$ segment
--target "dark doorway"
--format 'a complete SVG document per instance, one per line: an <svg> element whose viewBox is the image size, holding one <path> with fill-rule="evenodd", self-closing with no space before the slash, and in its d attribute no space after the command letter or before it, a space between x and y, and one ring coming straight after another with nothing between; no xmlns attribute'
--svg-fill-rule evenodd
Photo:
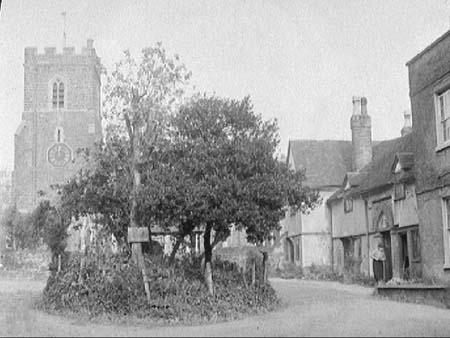
<svg viewBox="0 0 450 338"><path fill-rule="evenodd" d="M407 233L405 232L406 233L399 234L400 254L400 269L401 273L400 274L402 279L409 279L409 275L410 258L408 252L408 244Z"/></svg>
<svg viewBox="0 0 450 338"><path fill-rule="evenodd" d="M391 242L391 238L390 233L391 232L388 231L380 233L382 234L382 236L385 254L386 258L384 268L384 281L386 282L392 279L392 263Z"/></svg>
<svg viewBox="0 0 450 338"><path fill-rule="evenodd" d="M346 238L341 238L343 244L344 254L344 271L349 272L353 269L353 263L354 247L354 243L352 239L353 238L348 237Z"/></svg>
<svg viewBox="0 0 450 338"><path fill-rule="evenodd" d="M286 247L285 258L288 262L293 263L294 261L294 246L292 241L290 238L286 238Z"/></svg>

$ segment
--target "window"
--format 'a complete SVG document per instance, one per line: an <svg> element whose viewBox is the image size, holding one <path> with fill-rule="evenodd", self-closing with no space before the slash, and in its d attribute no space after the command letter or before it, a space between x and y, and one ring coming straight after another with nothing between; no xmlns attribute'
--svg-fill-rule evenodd
<svg viewBox="0 0 450 338"><path fill-rule="evenodd" d="M53 93L52 98L53 108L57 108L57 103L58 99L57 98L58 88L58 84L55 82L53 85Z"/></svg>
<svg viewBox="0 0 450 338"><path fill-rule="evenodd" d="M64 131L62 127L60 126L58 126L55 130L54 138L55 142L59 143L64 142Z"/></svg>
<svg viewBox="0 0 450 338"><path fill-rule="evenodd" d="M437 96L437 120L436 118L437 124L437 145L440 146L444 145L448 142L450 142L450 89L442 93Z"/></svg>
<svg viewBox="0 0 450 338"><path fill-rule="evenodd" d="M394 200L398 200L406 198L405 197L405 191L404 184L395 184L394 191Z"/></svg>
<svg viewBox="0 0 450 338"><path fill-rule="evenodd" d="M55 108L63 108L64 106L64 93L65 87L64 89L64 84L61 80L57 79L53 84L52 91L52 107Z"/></svg>
<svg viewBox="0 0 450 338"><path fill-rule="evenodd" d="M379 230L387 228L389 225L388 219L385 213L383 212L382 211L378 220L378 224L377 225Z"/></svg>
<svg viewBox="0 0 450 338"><path fill-rule="evenodd" d="M352 198L344 198L344 212L347 213L352 212L353 210L353 202Z"/></svg>

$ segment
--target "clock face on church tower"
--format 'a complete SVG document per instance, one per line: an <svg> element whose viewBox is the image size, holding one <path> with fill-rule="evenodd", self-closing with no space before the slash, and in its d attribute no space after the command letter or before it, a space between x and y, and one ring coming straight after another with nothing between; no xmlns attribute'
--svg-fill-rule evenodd
<svg viewBox="0 0 450 338"><path fill-rule="evenodd" d="M71 149L64 143L55 143L49 148L48 153L48 162L52 165L56 167L62 167L66 165L71 159Z"/></svg>

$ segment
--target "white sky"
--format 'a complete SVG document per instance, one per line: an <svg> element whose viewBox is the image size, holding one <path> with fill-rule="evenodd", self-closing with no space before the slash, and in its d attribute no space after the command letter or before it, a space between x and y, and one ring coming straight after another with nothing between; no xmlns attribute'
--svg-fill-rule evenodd
<svg viewBox="0 0 450 338"><path fill-rule="evenodd" d="M369 1L357 0L271 0L202 1L170 0L3 0L0 15L0 168L13 169L14 132L19 124L23 108L23 56L25 46L36 46L41 53L45 46L56 46L59 52L62 48L62 11L66 11L67 46L74 46L78 53L88 38L94 38L94 46L107 69L119 59L123 50L129 48L133 53L160 40L170 54L178 53L181 59L193 73L192 83L200 91L238 99L250 94L256 112L261 113L265 119L278 118L282 152L286 153L288 139L351 139L350 122L353 95L365 95L368 99L368 110L372 118L372 139L380 140L398 137L403 123L403 111L410 108L406 62L450 28L450 3L446 0Z"/></svg>

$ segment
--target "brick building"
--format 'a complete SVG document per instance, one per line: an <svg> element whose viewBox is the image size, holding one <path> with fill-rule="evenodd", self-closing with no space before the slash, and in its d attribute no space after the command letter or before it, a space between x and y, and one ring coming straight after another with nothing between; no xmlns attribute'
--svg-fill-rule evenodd
<svg viewBox="0 0 450 338"><path fill-rule="evenodd" d="M446 282L450 281L450 136L450 31L448 31L408 62L409 82L412 113L414 131L417 136L415 140L415 166L418 212L420 226L421 248L423 263L423 276Z"/></svg>
<svg viewBox="0 0 450 338"><path fill-rule="evenodd" d="M77 149L91 146L101 138L100 97L100 78L101 64L93 46L93 40L89 39L79 55L72 46L64 48L62 53L56 53L56 48L47 47L43 54L38 53L35 47L25 48L24 77L24 109L21 122L15 133L15 154L13 178L13 201L20 211L29 211L37 205L41 191L47 194L46 198L51 198L51 184L63 183L81 167L81 158L77 157Z"/></svg>

